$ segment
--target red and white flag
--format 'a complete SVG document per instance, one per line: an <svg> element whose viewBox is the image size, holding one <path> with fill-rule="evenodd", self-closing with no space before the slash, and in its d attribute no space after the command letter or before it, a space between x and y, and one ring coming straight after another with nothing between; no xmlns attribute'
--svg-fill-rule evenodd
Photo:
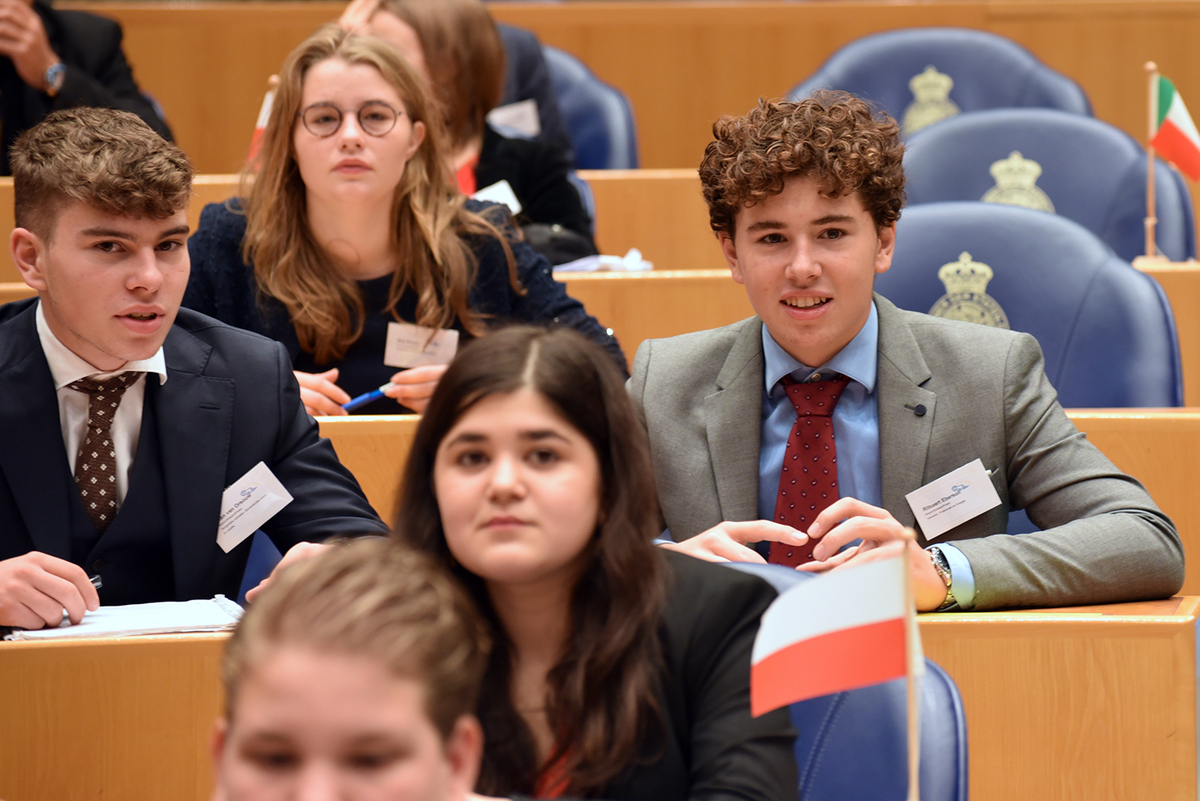
<svg viewBox="0 0 1200 801"><path fill-rule="evenodd" d="M271 76L268 89L264 96L246 159L248 164L254 162L261 147L262 140L273 106L275 94L279 81L278 76Z"/></svg>
<svg viewBox="0 0 1200 801"><path fill-rule="evenodd" d="M752 653L751 682L751 712L756 717L774 709L810 698L857 688L923 672L923 655L915 621L915 609L910 598L907 554L836 571L801 583L783 592L764 613Z"/></svg>

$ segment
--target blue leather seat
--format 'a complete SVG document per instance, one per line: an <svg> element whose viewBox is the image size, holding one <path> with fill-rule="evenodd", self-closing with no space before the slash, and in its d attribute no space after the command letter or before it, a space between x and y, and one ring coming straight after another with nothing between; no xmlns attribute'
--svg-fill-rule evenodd
<svg viewBox="0 0 1200 801"><path fill-rule="evenodd" d="M798 734L795 748L799 773L799 798L805 801L892 801L905 798L908 778L906 683L904 679L798 702L789 709ZM968 765L966 720L960 694L952 679L932 661L925 659L926 671L921 683L920 738L920 789L922 801L966 801L968 794ZM762 577L782 591L812 576L777 565L727 563L730 567Z"/></svg>
<svg viewBox="0 0 1200 801"><path fill-rule="evenodd" d="M954 116L910 136L904 160L908 205L942 201L983 199L1052 210L1092 231L1128 262L1145 253L1147 158L1140 144L1122 130L1097 119L1051 109L1029 108L985 110ZM1156 239L1159 253L1176 262L1196 257L1195 223L1191 196L1184 178L1161 158L1155 173Z"/></svg>
<svg viewBox="0 0 1200 801"><path fill-rule="evenodd" d="M543 51L561 111L571 135L575 150L575 166L579 169L634 169L638 167L637 139L632 108L626 96L619 90L601 81L577 58L552 46L542 45Z"/></svg>
<svg viewBox="0 0 1200 801"><path fill-rule="evenodd" d="M1084 91L1074 81L1045 66L1023 47L1001 36L978 30L942 27L900 29L872 35L850 42L831 56L812 76L794 88L788 97L799 100L820 88L841 89L873 102L901 123L906 136L930 121L954 113L1006 107L1049 107L1090 116L1091 106ZM915 100L910 81L931 67L954 82L946 97L928 99L905 125L906 111ZM938 96L937 82L928 85Z"/></svg>
<svg viewBox="0 0 1200 801"><path fill-rule="evenodd" d="M876 289L899 307L927 313L935 306L983 318L1001 311L1010 328L1035 335L1045 355L1046 372L1064 407L1162 407L1183 405L1182 378L1178 342L1171 308L1159 284L1124 261L1087 229L1063 217L1018 207L978 202L944 202L907 207L897 225L896 248L890 271L876 277ZM975 286L969 281L951 291L938 275L944 265L969 262L986 264L993 275L973 267ZM969 272L961 267L948 271L948 277L960 276Z"/></svg>
<svg viewBox="0 0 1200 801"><path fill-rule="evenodd" d="M267 578L283 557L274 543L263 531L259 530L253 534L251 549L236 602L245 606L245 596L247 591L257 586L263 579Z"/></svg>

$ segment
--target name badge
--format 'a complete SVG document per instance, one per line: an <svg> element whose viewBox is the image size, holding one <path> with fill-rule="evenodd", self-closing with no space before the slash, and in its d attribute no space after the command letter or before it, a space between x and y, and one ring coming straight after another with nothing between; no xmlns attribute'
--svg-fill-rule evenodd
<svg viewBox="0 0 1200 801"><path fill-rule="evenodd" d="M905 496L927 540L932 540L964 522L1000 505L1001 501L980 459L977 459L909 493Z"/></svg>
<svg viewBox="0 0 1200 801"><path fill-rule="evenodd" d="M292 496L264 463L260 462L223 492L217 539L217 544L227 553L242 542L293 500Z"/></svg>
<svg viewBox="0 0 1200 801"><path fill-rule="evenodd" d="M507 180L503 180L478 190L471 196L476 200L496 202L507 206L513 215L519 214L522 210L522 206L510 184Z"/></svg>
<svg viewBox="0 0 1200 801"><path fill-rule="evenodd" d="M448 364L453 358L457 350L459 335L458 330L448 329L439 330L406 323L390 322L388 326L387 341L384 358L384 364L391 367L406 368L428 365Z"/></svg>

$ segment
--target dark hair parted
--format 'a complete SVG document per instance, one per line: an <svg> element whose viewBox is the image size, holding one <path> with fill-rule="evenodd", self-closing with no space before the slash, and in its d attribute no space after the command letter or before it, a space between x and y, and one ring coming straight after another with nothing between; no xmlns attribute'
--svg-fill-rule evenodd
<svg viewBox="0 0 1200 801"><path fill-rule="evenodd" d="M489 640L483 623L462 588L429 557L388 539L372 537L338 543L317 556L294 563L279 572L246 612L227 645L222 665L228 723L235 726L238 694L243 678L278 650L293 646L333 654L366 657L380 662L394 676L413 679L423 686L425 712L444 738L448 738L460 717L474 713L486 660Z"/></svg>
<svg viewBox="0 0 1200 801"><path fill-rule="evenodd" d="M845 92L820 91L797 103L760 100L758 106L742 117L724 116L713 125L714 141L707 146L699 170L704 198L709 208L711 227L715 232L734 235L738 211L782 192L787 178L811 176L823 184L822 193L833 198L857 192L877 226L890 226L898 220L905 201L902 159L904 151L897 123L885 114L877 112L866 102Z"/></svg>
<svg viewBox="0 0 1200 801"><path fill-rule="evenodd" d="M14 181L14 223L49 242L53 238L57 216L67 204L75 200L103 213L138 218L165 219L188 206L194 171L186 155L132 113L110 109L80 107L53 112L17 138L10 155Z"/></svg>
<svg viewBox="0 0 1200 801"><path fill-rule="evenodd" d="M494 21L481 0L381 0L380 11L392 13L411 27L418 36L433 89L444 109L446 123L451 143L455 149L461 149L483 134L488 113L499 104L502 96L505 72L505 50Z"/></svg>
<svg viewBox="0 0 1200 801"><path fill-rule="evenodd" d="M461 578L490 622L494 641L478 712L485 731L484 759L477 791L487 795L531 794L539 773L562 758L569 783L566 794L584 797L595 794L639 759L648 738L663 730L662 714L654 697L662 658L658 633L664 606L665 566L653 540L660 530L654 480L646 436L613 362L600 348L570 329L504 328L466 346L440 380L418 428L399 492L396 536L434 555ZM455 563L447 545L433 483L435 458L442 440L464 414L484 398L525 388L536 391L593 446L600 465L600 519L586 555L587 563L572 594L569 628L572 635L561 660L548 674L546 714L557 743L545 763L539 763L532 735L510 697L511 643L492 608L484 582Z"/></svg>
<svg viewBox="0 0 1200 801"><path fill-rule="evenodd" d="M342 273L314 237L309 224L306 190L296 158L294 140L305 77L313 66L331 59L374 67L397 92L411 123L425 125L425 137L405 167L391 204L397 267L390 287L387 310L399 321L395 306L409 287L417 296L416 325L446 329L457 318L472 336L484 333L482 317L469 306L469 294L476 277L477 259L470 240L474 237L498 239L507 259L511 286L524 295L517 276L516 263L508 243L511 219L503 207L496 207L496 222L466 209L448 164L440 112L425 90L425 82L391 46L375 38L351 34L336 25L326 25L298 46L285 61L259 155L244 174L247 225L242 254L253 265L258 290L285 305L302 348L322 364L342 357L363 332L364 307L358 283Z"/></svg>

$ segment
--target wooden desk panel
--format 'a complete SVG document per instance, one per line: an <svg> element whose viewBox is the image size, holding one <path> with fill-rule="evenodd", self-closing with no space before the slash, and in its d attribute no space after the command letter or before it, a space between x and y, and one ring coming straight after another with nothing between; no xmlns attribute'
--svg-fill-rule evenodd
<svg viewBox="0 0 1200 801"><path fill-rule="evenodd" d="M842 0L836 3L763 1L721 2L670 0L657 2L494 3L490 8L497 19L532 29L545 41L578 55L599 77L625 91L635 108L643 166L695 168L719 115L745 113L760 96L780 96L815 70L835 49L862 36L899 27L951 25L987 30L1017 40L1048 65L1080 82L1091 98L1096 115L1143 139L1147 99L1142 63L1154 59L1186 98L1200 95L1200 57L1184 32L1200 25L1200 4L1178 0L993 0L924 2L920 0ZM180 143L203 172L233 172L241 167L268 77L279 70L287 53L322 23L337 19L344 2L96 2L73 0L62 7L89 10L118 19L125 29L125 50L141 85L161 102Z"/></svg>
<svg viewBox="0 0 1200 801"><path fill-rule="evenodd" d="M1190 597L1150 603L1028 612L924 615L919 618L926 654L955 678L963 697L969 732L970 795L973 801L1136 799L1197 799L1196 620L1200 599Z"/></svg>
<svg viewBox="0 0 1200 801"><path fill-rule="evenodd" d="M219 661L225 634L40 643L0 643L0 686L4 689L0 710L0 797L9 801L98 801L102 799L205 801L212 790L208 741L224 700L219 683Z"/></svg>
<svg viewBox="0 0 1200 801"><path fill-rule="evenodd" d="M976 801L1196 798L1196 621L1199 598L1189 597L1141 604L1007 613L922 615L919 620L927 654L949 672L961 690L968 720L971 797ZM0 708L0 796L10 801L129 799L206 800L212 792L207 742L220 709L219 662L225 635L183 635L60 643L0 643L0 686L5 687L5 702Z"/></svg>
<svg viewBox="0 0 1200 801"><path fill-rule="evenodd" d="M340 460L358 480L369 502L384 521L390 525L393 521L396 495L402 472L410 451L420 417L416 415L364 415L348 417L321 416L317 418L321 436L330 439Z"/></svg>
<svg viewBox="0 0 1200 801"><path fill-rule="evenodd" d="M727 270L657 271L641 273L560 274L556 277L566 285L569 294L582 302L590 314L615 333L631 365L638 346L646 339L667 337L726 325L751 316L754 312L742 287L734 282Z"/></svg>

